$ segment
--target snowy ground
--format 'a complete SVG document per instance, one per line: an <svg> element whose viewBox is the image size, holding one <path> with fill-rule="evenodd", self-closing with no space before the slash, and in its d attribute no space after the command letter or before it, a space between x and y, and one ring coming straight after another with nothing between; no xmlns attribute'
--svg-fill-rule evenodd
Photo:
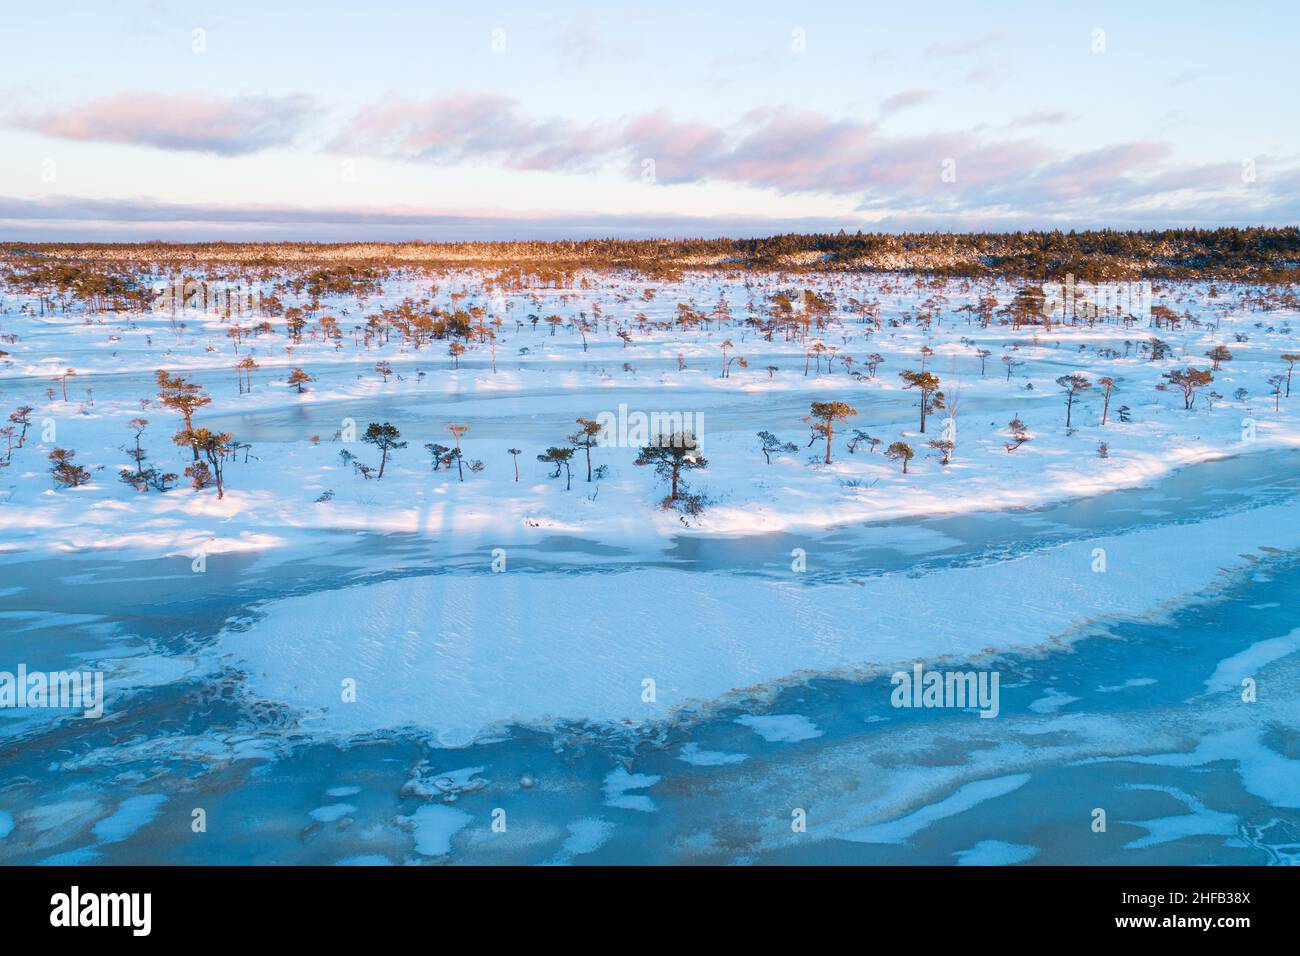
<svg viewBox="0 0 1300 956"><path fill-rule="evenodd" d="M1060 862L1252 861L1282 839L1244 840L1235 830L1274 808L1288 821L1300 772L1290 756L1297 627L1287 594L1299 541L1296 404L1268 391L1295 346L1290 314L1252 301L1253 289L1168 286L1156 298L1192 318L1175 330L1100 324L1019 330L970 322L958 308L990 292L1006 305L1013 287L918 286L913 278L693 277L643 298L641 281L593 278L575 290L490 294L468 273L440 279L435 302L502 316L495 352L473 342L454 370L445 344L364 346L351 332L363 315L430 291L415 279L389 283L382 298L325 303L345 331L337 345L309 337L289 352L281 318L233 352L226 321L198 315L30 315L31 299L0 297L0 411L33 405L28 441L0 471L0 613L6 664L92 664L109 674L108 720L78 723L44 712L2 712L14 784L0 793L0 857L57 862L709 861ZM579 450L570 491L535 456L589 418L620 407L701 417L707 468L686 478L710 503L698 518L657 507L667 487L618 443L592 450L607 475L589 484ZM180 419L154 400L158 367L202 382L214 400L195 419L252 445L228 466L226 498L188 488L142 494L117 481L132 418L144 415L152 463L179 472L186 458L169 440ZM893 710L885 673L916 660L986 663L1005 672L1002 720ZM881 328L844 309L806 340L766 339L743 321L775 291L805 284L824 294L880 301ZM372 481L342 462L341 450L377 465L373 447L333 436L373 421L394 423L408 443ZM1234 354L1189 412L1160 377L1222 343ZM898 372L920 367L922 347L949 400L920 436L915 391L902 389ZM1115 842L1090 842L1058 792L1078 792L1082 773L1090 802L1116 806ZM859 414L838 426L829 467L803 421L811 401L849 401ZM452 443L447 424L469 424L462 446L482 472L432 472L424 442ZM815 339L855 358L884 356L874 379L803 365ZM1059 375L1117 380L1106 426L1096 388L1084 394L1067 433ZM215 818L256 819L257 826L214 830L206 844L178 841L199 792ZM45 459L54 445L74 449L93 480L78 489L55 489ZM710 312L722 297L732 319L697 329L663 328L683 301ZM586 349L573 326L532 328L526 315L596 316ZM766 428L799 448L765 463L755 433ZM942 434L955 410L956 447L948 467L924 441ZM789 806L811 807L809 848L790 833ZM880 451L900 439L917 449L907 475ZM253 392L239 394L233 363L254 355ZM488 812L503 805L512 813L509 837L493 837ZM1158 333L1172 354L1152 363L1137 346ZM1260 705L1239 704L1242 675L1260 679ZM1024 420L1031 440L1008 453L1008 420ZM720 377L723 340L749 364ZM301 396L283 381L295 366L316 379ZM923 330L914 317L929 298L939 321ZM847 451L855 427L883 442Z"/></svg>
<svg viewBox="0 0 1300 956"><path fill-rule="evenodd" d="M709 467L687 478L712 504L690 527L701 534L806 531L909 515L1026 506L1148 482L1180 466L1215 457L1300 444L1300 420L1290 402L1277 409L1266 379L1286 369L1279 355L1296 349L1288 313L1249 311L1223 290L1211 300L1203 286L1168 288L1163 300L1200 323L1157 332L1171 347L1169 358L1148 362L1137 349L1153 330L1109 325L1033 329L981 328L955 309L987 290L949 284L937 324L921 329L914 320L922 294L905 281L812 282L819 291L881 302L881 329L845 311L803 341L765 340L743 321L764 308L766 290L705 278L657 288L652 303L630 296L644 286L626 280L589 289L486 295L476 276L464 275L440 289L501 316L494 373L487 347L473 342L455 370L443 343L362 347L349 331L362 314L356 302L327 302L323 312L347 313L338 345L316 340L289 347L281 324L232 351L228 322L196 315L135 317L15 315L21 303L9 297L0 330L18 336L2 366L0 409L34 405L32 434L0 476L0 537L0 546L49 549L132 548L147 554L270 548L298 544L314 529L455 533L458 546L524 544L545 535L573 534L649 549L685 527L681 516L654 508L666 489L628 446L597 448L591 458L609 474L588 485L581 450L575 455L572 491L535 458L550 445L564 445L577 417L678 411L699 427ZM209 493L138 494L117 481L130 419L143 415L152 422L144 440L155 464L181 472L185 459L170 441L179 417L156 404L152 374L162 367L204 384L213 400L195 419L253 445L229 467L224 501ZM374 421L391 421L409 445L394 454L382 481L365 481L339 458L344 449L377 466L374 448L333 438ZM1234 355L1187 413L1178 393L1155 390L1170 368L1210 365L1203 353L1225 343ZM916 391L903 388L898 372L921 369L921 348L933 349L925 367L941 378L949 409L932 413L921 436ZM838 425L829 467L803 419L816 400L847 401L860 414ZM1118 382L1105 428L1098 388L1083 394L1067 434L1059 376L1073 371ZM432 474L424 443L452 444L451 423L467 424L465 458L485 463L479 474ZM682 301L709 312L721 298L729 302L730 321L703 329L638 330L635 315L668 323ZM53 490L45 456L55 444L74 449L95 480L79 490ZM838 360L804 374L808 349L817 341L855 359L855 371L873 351L885 357L875 378L855 380ZM531 326L527 314L591 317L600 309L586 347L572 327ZM800 449L765 464L755 433L765 428ZM907 441L917 452L907 475L881 454L894 441ZM258 364L251 394L238 394L234 363L250 354ZM956 437L952 463L945 468L925 442L949 434ZM1008 453L1009 420L1025 421L1031 441ZM284 382L296 365L317 379L302 396ZM388 303L429 293L414 281L387 289ZM721 378L722 341L749 365ZM882 441L847 452L853 428ZM373 368L381 359L396 372L385 383ZM67 402L55 377L71 367ZM509 447L521 449L516 484ZM1011 287L997 287L1000 302L1010 301ZM630 347L615 335L629 329Z"/></svg>

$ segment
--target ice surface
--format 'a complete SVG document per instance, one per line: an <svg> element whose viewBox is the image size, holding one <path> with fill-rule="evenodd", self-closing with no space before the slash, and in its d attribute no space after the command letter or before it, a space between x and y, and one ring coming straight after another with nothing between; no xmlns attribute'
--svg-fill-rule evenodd
<svg viewBox="0 0 1300 956"><path fill-rule="evenodd" d="M865 843L903 843L935 822L960 814L985 801L1002 796L1019 788L1029 781L1030 774L1016 774L967 783L944 799L896 819L872 825L840 835L842 839Z"/></svg>
<svg viewBox="0 0 1300 956"><path fill-rule="evenodd" d="M806 673L869 672L941 655L977 657L987 650L1039 647L1083 633L1091 621L1147 617L1213 592L1225 569L1250 564L1243 556L1263 546L1300 548L1300 515L1293 505L1269 505L1200 522L1196 533L1217 542L1216 548L1188 549L1185 526L1175 525L1040 548L995 563L933 570L922 577L887 573L851 583L807 586L793 573L788 581L643 567L611 574L562 575L535 573L418 576L318 592L268 603L253 626L224 633L217 652L247 672L254 693L301 708L317 731L342 734L406 727L430 729L445 745L461 745L505 722L548 723L558 719L653 721L693 702L710 701ZM342 701L343 680L356 680L356 702ZM1098 547L1109 557L1104 574L1091 571ZM1039 708L1066 704L1059 695L1044 698ZM644 699L645 680L654 680L654 701ZM1010 594L1020 595L1018 611L1007 611Z"/></svg>
<svg viewBox="0 0 1300 956"><path fill-rule="evenodd" d="M161 794L140 794L123 800L114 813L95 824L91 831L101 843L111 843L124 840L149 823L156 817L160 808L168 798Z"/></svg>

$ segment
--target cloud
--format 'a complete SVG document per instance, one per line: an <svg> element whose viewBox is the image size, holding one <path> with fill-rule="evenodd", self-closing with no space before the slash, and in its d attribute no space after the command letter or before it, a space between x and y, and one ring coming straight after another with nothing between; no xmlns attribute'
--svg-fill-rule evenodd
<svg viewBox="0 0 1300 956"><path fill-rule="evenodd" d="M925 55L933 57L954 57L961 56L984 49L999 42L1004 37L995 31L974 37L959 40L930 43L925 49Z"/></svg>
<svg viewBox="0 0 1300 956"><path fill-rule="evenodd" d="M1006 124L1004 128L1015 129L1042 126L1049 126L1062 125L1074 121L1077 117L1073 114L1062 111L1035 111L1014 117Z"/></svg>
<svg viewBox="0 0 1300 956"><path fill-rule="evenodd" d="M811 110L757 109L724 125L681 119L662 109L603 124L531 118L509 97L457 94L423 102L400 102L360 112L332 145L332 149L376 152L390 158L429 163L495 162L511 168L579 175L606 168L637 178L646 159L654 162L656 182L662 185L724 183L785 194L813 193L852 198L859 213L867 215L967 216L982 223L1006 218L1123 215L1130 207L1183 205L1218 195L1253 222L1265 209L1237 194L1241 176L1235 164L1178 165L1169 144L1148 140L1114 143L1072 153L1025 136L999 137L982 128L898 136L879 122L831 116ZM1054 125L1074 119L1064 112L1036 112L1014 118L1005 130ZM896 108L925 99L927 90L906 90L890 98Z"/></svg>
<svg viewBox="0 0 1300 956"><path fill-rule="evenodd" d="M971 69L963 76L962 81L967 84L991 89L1001 83L1006 76L1006 70L1001 66L985 65Z"/></svg>
<svg viewBox="0 0 1300 956"><path fill-rule="evenodd" d="M195 241L218 239L234 241L486 241L575 239L617 236L629 238L696 237L758 237L790 232L829 232L867 227L862 216L776 218L740 215L699 217L686 215L596 212L576 210L541 210L525 213L501 210L431 210L411 208L311 208L255 204L239 205L199 205L165 202L147 198L95 199L72 196L52 196L37 200L0 196L0 234L12 241L134 240Z"/></svg>
<svg viewBox="0 0 1300 956"><path fill-rule="evenodd" d="M880 104L880 114L886 115L914 106L932 99L935 95L933 91L921 89L906 89L887 98Z"/></svg>
<svg viewBox="0 0 1300 956"><path fill-rule="evenodd" d="M222 98L196 93L160 94L141 92L124 92L103 97L77 105L33 115L10 114L5 125L63 139L147 146L160 149L211 153L223 156L235 156L291 144L298 137L316 110L312 97L302 94L279 96L258 95Z"/></svg>
<svg viewBox="0 0 1300 956"><path fill-rule="evenodd" d="M633 42L613 39L613 32L593 24L589 14L585 14L556 30L550 42L564 68L579 72L586 72L597 66L625 65L640 57L640 50Z"/></svg>
<svg viewBox="0 0 1300 956"><path fill-rule="evenodd" d="M529 114L511 97L462 91L424 100L388 99L355 113L326 146L326 151L432 165L478 164L572 176L601 171L636 180L651 159L659 186L723 184L786 196L817 195L841 200L849 220L659 217L560 211L552 223L542 214L473 214L384 209L317 210L288 207L184 207L137 200L0 201L0 217L25 234L40 229L108 230L161 223L169 237L178 234L191 213L200 217L196 229L218 234L329 235L346 239L348 228L393 237L465 235L481 238L672 234L697 222L697 234L765 234L795 228L855 228L865 223L965 223L965 228L1122 223L1165 217L1171 223L1278 223L1294 217L1300 192L1298 157L1270 157L1248 189L1237 161L1181 163L1168 143L1145 139L1074 149L1037 140L1025 130L1072 121L1067 113L1045 111L1020 115L999 130L988 127L899 134L883 122L795 109L759 108L722 124L683 118L663 109L595 122ZM316 109L308 96L221 98L117 94L80 107L7 124L70 138L239 155L292 141ZM897 110L928 97L928 90L903 90L885 102Z"/></svg>
<svg viewBox="0 0 1300 956"><path fill-rule="evenodd" d="M617 146L613 131L598 125L581 124L562 119L534 119L522 115L511 98L490 94L458 93L422 101L400 99L359 111L327 147L335 153L368 153L406 161L449 164L480 160L494 160L509 168L524 170L583 170Z"/></svg>
<svg viewBox="0 0 1300 956"><path fill-rule="evenodd" d="M654 159L658 181L666 183L687 182L697 179L700 170L712 168L726 152L726 133L719 128L700 123L677 121L664 109L634 117L623 127L623 140L635 159Z"/></svg>
<svg viewBox="0 0 1300 956"><path fill-rule="evenodd" d="M489 241L603 238L759 237L790 232L873 232L1051 229L1213 227L1223 225L1287 226L1300 220L1300 201L1263 191L1247 202L1193 201L1155 209L1098 207L1085 213L1063 206L1029 212L997 207L969 209L917 208L835 217L690 216L682 215L543 210L526 213L497 210L430 210L406 208L313 208L261 205L191 205L140 198L104 200L61 195L34 200L0 196L0 235L11 241L303 241Z"/></svg>
<svg viewBox="0 0 1300 956"><path fill-rule="evenodd" d="M941 160L960 154L972 158L971 174L978 177L984 167L976 153L989 158L996 152L969 133L891 137L876 123L847 118L833 118L814 111L755 110L726 127L679 119L662 109L610 123L582 124L560 119L533 119L523 114L515 101L502 96L462 93L421 102L401 101L360 111L328 147L332 152L376 154L387 158L442 165L470 162L496 162L510 168L573 174L611 167L639 176L642 160L654 160L657 181L664 184L727 182L790 193L805 192L849 194L880 185L922 184L936 178ZM1006 143L999 172L1024 171L1046 158L1043 150L1028 142ZM895 99L918 101L925 91L905 91Z"/></svg>

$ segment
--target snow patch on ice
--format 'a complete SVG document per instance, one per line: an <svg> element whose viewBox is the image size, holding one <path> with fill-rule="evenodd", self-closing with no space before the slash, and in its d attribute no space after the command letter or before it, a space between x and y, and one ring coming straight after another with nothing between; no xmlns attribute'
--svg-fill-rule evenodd
<svg viewBox="0 0 1300 956"><path fill-rule="evenodd" d="M798 742L822 736L822 731L806 717L799 715L746 715L736 719L736 723L747 726L768 742Z"/></svg>
<svg viewBox="0 0 1300 956"><path fill-rule="evenodd" d="M1043 696L1028 705L1030 710L1040 714L1054 713L1069 704L1078 701L1080 698L1065 693L1051 687Z"/></svg>
<svg viewBox="0 0 1300 956"><path fill-rule="evenodd" d="M101 843L113 843L123 841L153 820L167 797L161 794L143 794L124 799L114 813L96 823L91 831Z"/></svg>
<svg viewBox="0 0 1300 956"><path fill-rule="evenodd" d="M934 823L964 812L983 802L1003 796L1020 788L1030 779L1030 774L1017 774L972 782L962 786L948 797L897 819L870 825L839 835L841 839L856 842L882 844L901 844Z"/></svg>
<svg viewBox="0 0 1300 956"><path fill-rule="evenodd" d="M566 865L575 857L593 852L603 846L614 830L614 824L601 818L583 818L568 823L569 834L558 852L548 863L552 865Z"/></svg>
<svg viewBox="0 0 1300 956"><path fill-rule="evenodd" d="M629 790L641 790L652 786L661 779L659 775L643 774L633 774L620 766L609 773L605 779L604 788L607 806L653 813L657 809L653 801L649 796L637 794L628 794Z"/></svg>
<svg viewBox="0 0 1300 956"><path fill-rule="evenodd" d="M416 851L423 856L440 857L448 855L451 851L451 839L460 831L469 825L472 819L471 815L458 809L438 804L431 804L419 808L408 819L412 826L414 834Z"/></svg>
<svg viewBox="0 0 1300 956"><path fill-rule="evenodd" d="M748 759L748 755L722 752L701 750L696 742L690 742L683 746L680 751L677 759L695 766L719 766L737 764Z"/></svg>
<svg viewBox="0 0 1300 956"><path fill-rule="evenodd" d="M354 812L357 807L346 803L336 803L312 809L309 814L313 820L324 823L336 821Z"/></svg>
<svg viewBox="0 0 1300 956"><path fill-rule="evenodd" d="M1007 866L1025 862L1037 855L1038 848L1026 845L1015 844L994 840L985 840L968 849L955 853L958 866Z"/></svg>
<svg viewBox="0 0 1300 956"><path fill-rule="evenodd" d="M1259 641L1220 662L1214 673L1206 682L1206 691L1211 693L1229 690L1240 690L1242 680L1247 677L1255 677L1261 669L1278 660L1300 651L1300 628L1283 636Z"/></svg>

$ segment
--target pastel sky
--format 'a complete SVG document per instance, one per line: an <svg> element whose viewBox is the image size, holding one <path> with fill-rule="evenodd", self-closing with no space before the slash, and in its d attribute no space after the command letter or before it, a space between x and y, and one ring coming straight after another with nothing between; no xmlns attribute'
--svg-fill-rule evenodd
<svg viewBox="0 0 1300 956"><path fill-rule="evenodd" d="M9 2L0 6L0 239L494 239L607 235L756 235L784 231L1289 225L1300 221L1300 139L1293 72L1300 40L1300 7L1292 2L1034 2L656 3L284 2Z"/></svg>

